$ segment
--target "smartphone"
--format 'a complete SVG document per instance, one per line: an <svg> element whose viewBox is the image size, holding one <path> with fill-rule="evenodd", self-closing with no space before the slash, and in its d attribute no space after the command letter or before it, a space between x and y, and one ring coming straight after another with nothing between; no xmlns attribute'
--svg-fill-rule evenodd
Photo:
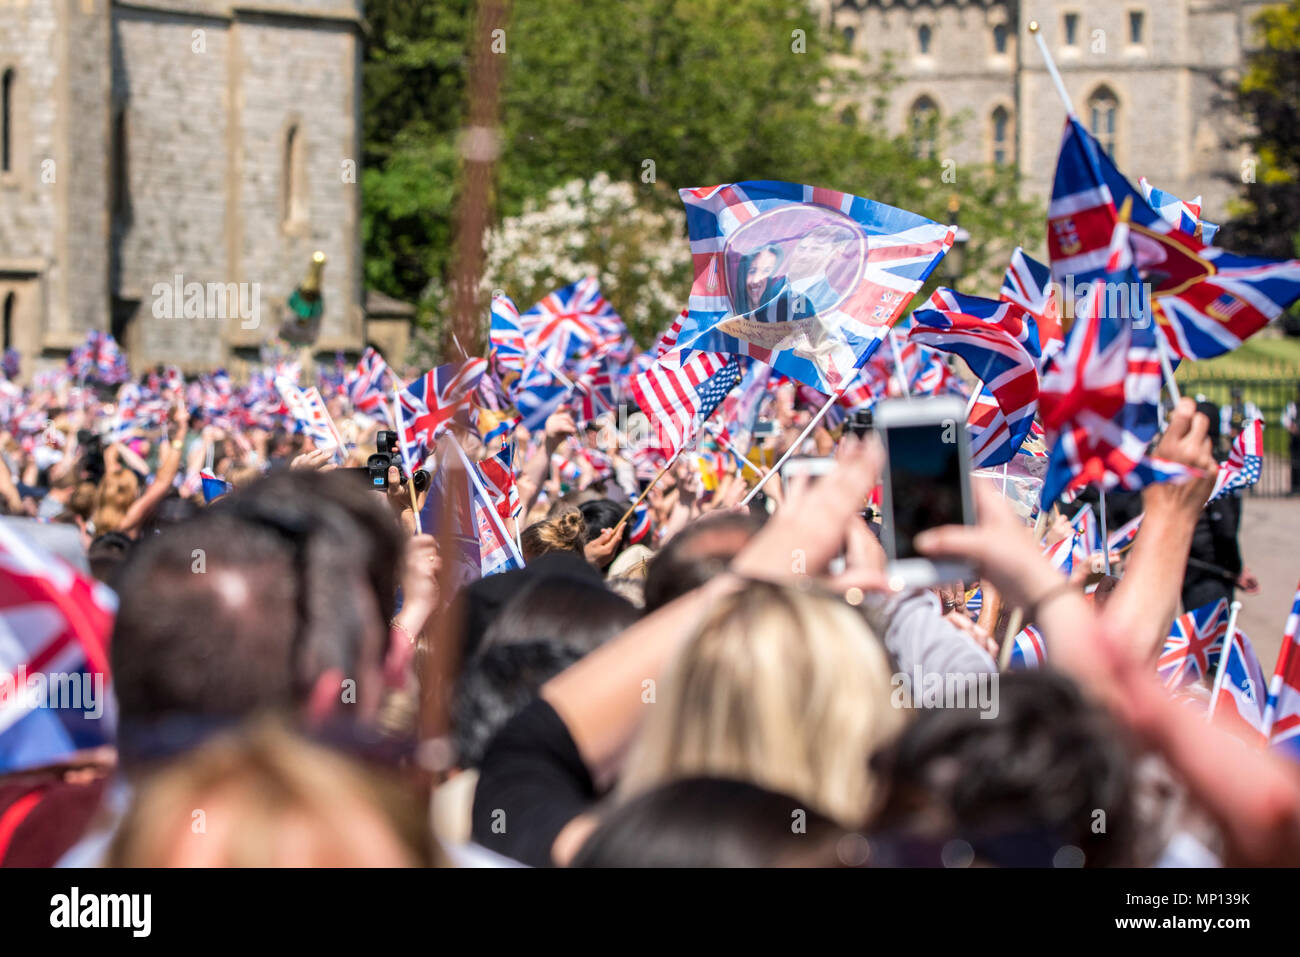
<svg viewBox="0 0 1300 957"><path fill-rule="evenodd" d="M915 536L925 530L944 525L973 523L968 436L965 424L965 401L955 395L922 399L905 399L880 402L875 411L874 426L882 441L887 458L882 497L882 544L889 560L888 575L905 586L921 587L974 578L969 564L956 560L935 560L919 555L914 546Z"/></svg>

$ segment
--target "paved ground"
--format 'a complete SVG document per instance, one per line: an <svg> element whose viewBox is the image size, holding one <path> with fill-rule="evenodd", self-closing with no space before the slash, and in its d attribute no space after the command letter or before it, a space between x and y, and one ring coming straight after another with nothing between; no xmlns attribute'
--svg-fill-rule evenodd
<svg viewBox="0 0 1300 957"><path fill-rule="evenodd" d="M1238 594L1243 605L1238 621L1240 627L1249 637L1266 675L1271 676L1281 643L1282 632L1300 577L1300 498L1248 498L1244 504L1240 540L1243 559L1260 581L1261 591L1257 596Z"/></svg>

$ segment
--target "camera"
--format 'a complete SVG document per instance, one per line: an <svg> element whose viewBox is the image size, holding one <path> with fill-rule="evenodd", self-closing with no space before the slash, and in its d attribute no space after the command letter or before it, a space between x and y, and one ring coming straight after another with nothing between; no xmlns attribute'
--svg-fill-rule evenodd
<svg viewBox="0 0 1300 957"><path fill-rule="evenodd" d="M873 430L873 413L871 409L861 409L852 413L846 425L846 432L861 438Z"/></svg>
<svg viewBox="0 0 1300 957"><path fill-rule="evenodd" d="M368 457L366 467L368 486L374 490L385 491L389 488L388 473L391 466L398 469L400 483L405 484L407 478L404 471L402 457L399 449L397 432L390 430L380 430L376 437L377 452ZM417 492L424 492L428 487L431 480L430 472L423 469L417 469L412 477Z"/></svg>

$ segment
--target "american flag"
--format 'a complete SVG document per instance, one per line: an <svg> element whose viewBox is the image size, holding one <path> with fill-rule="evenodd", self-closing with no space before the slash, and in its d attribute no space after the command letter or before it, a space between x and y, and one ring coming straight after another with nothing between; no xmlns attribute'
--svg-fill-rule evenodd
<svg viewBox="0 0 1300 957"><path fill-rule="evenodd" d="M1150 206L1169 223L1188 235L1200 239L1206 246L1211 245L1219 227L1215 224L1201 220L1201 199L1199 195L1189 202L1183 202L1172 194L1151 185L1144 177L1140 177L1138 183L1144 197Z"/></svg>
<svg viewBox="0 0 1300 957"><path fill-rule="evenodd" d="M1171 631L1157 660L1157 669L1167 688L1177 688L1214 675L1227 631L1229 607L1226 597L1185 613L1174 620Z"/></svg>
<svg viewBox="0 0 1300 957"><path fill-rule="evenodd" d="M632 388L635 401L651 422L656 440L652 443L671 458L689 443L717 406L736 384L740 376L739 365L735 358L716 353L696 352L686 357L678 350L660 359L645 373L634 378Z"/></svg>
<svg viewBox="0 0 1300 957"><path fill-rule="evenodd" d="M438 437L448 428L457 412L468 407L471 397L487 367L486 360L478 357L436 367L413 381L398 393L398 431L403 458L408 472L413 472L435 447Z"/></svg>
<svg viewBox="0 0 1300 957"><path fill-rule="evenodd" d="M1014 636L1012 649L1008 663L1008 670L1026 670L1042 668L1046 662L1046 643L1040 630L1035 625L1027 625Z"/></svg>
<svg viewBox="0 0 1300 957"><path fill-rule="evenodd" d="M117 711L109 693L108 645L117 603L110 588L76 571L62 559L28 542L9 526L0 523L0 687L8 691L0 697L0 774L55 763L81 749L113 744ZM40 684L48 690L43 698L37 695Z"/></svg>
<svg viewBox="0 0 1300 957"><path fill-rule="evenodd" d="M676 316L668 329L663 332L657 341L652 351L653 358L660 358L672 351L676 348L677 340L688 314L688 309L683 309L680 314Z"/></svg>
<svg viewBox="0 0 1300 957"><path fill-rule="evenodd" d="M1000 291L1000 300L1017 305L1034 318L1040 341L1040 358L1044 360L1064 343L1060 319L1060 308L1049 267L1027 255L1020 246L1013 251Z"/></svg>
<svg viewBox="0 0 1300 957"><path fill-rule="evenodd" d="M752 181L678 191L685 205L694 267L694 282L689 301L689 315L678 341L689 349L747 355L772 365L776 370L827 394L834 393L868 357L952 244L955 230L903 210L837 191L774 181ZM734 240L760 217L764 217L755 239L789 252L791 262L805 243L819 243L834 232L832 262L824 275L795 277L773 274L770 295L755 308L736 309L744 285L737 279L742 261L749 261ZM850 271L837 288L828 279L830 266L849 261Z"/></svg>
<svg viewBox="0 0 1300 957"><path fill-rule="evenodd" d="M1146 450L1158 427L1158 405L1162 384L1154 331L1139 307L1132 317L1115 291L1134 293L1141 288L1133 265L1127 218L1130 202L1117 219L1104 197L1104 189L1077 162L1081 148L1073 124L1067 128L1049 210L1054 276L1059 280L1071 274L1091 284L1063 347L1046 362L1040 382L1040 410L1051 453L1042 491L1041 506L1048 509L1064 491L1075 492L1092 483L1107 491L1116 487L1135 490L1151 483L1185 478L1192 473L1183 466L1147 457ZM1103 237L1100 230L1088 230L1076 222L1077 211L1089 204L1104 204L1109 232Z"/></svg>
<svg viewBox="0 0 1300 957"><path fill-rule="evenodd" d="M1131 203L1133 223L1132 248L1138 273L1151 287L1151 310L1158 328L1176 357L1191 359L1211 358L1233 350L1300 298L1300 261L1239 256L1204 244L1165 220L1116 168L1108 155L1074 117L1068 121L1057 174L1057 188L1049 215L1048 240L1056 279L1072 272L1077 280L1092 280L1104 262L1097 252L1111 233L1117 210ZM1064 175L1075 187L1068 198L1058 191Z"/></svg>
<svg viewBox="0 0 1300 957"><path fill-rule="evenodd" d="M1259 481L1262 469L1263 455L1263 421L1257 418L1245 421L1241 431L1233 441L1227 461L1220 466L1214 488L1207 502L1211 502L1231 491L1251 487Z"/></svg>
<svg viewBox="0 0 1300 957"><path fill-rule="evenodd" d="M372 347L367 347L354 369L347 375L345 386L353 408L360 412L381 417L387 421L390 417L387 408L387 400L392 388L393 377L385 359Z"/></svg>
<svg viewBox="0 0 1300 957"><path fill-rule="evenodd" d="M1271 746L1296 761L1300 761L1300 649L1296 648L1300 641L1300 587L1298 587L1284 629L1284 637L1268 692L1263 728Z"/></svg>

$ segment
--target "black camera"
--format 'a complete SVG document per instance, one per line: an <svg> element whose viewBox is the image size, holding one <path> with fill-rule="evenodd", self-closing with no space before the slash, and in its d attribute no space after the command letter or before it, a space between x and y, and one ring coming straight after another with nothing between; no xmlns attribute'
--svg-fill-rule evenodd
<svg viewBox="0 0 1300 957"><path fill-rule="evenodd" d="M852 413L846 425L846 431L856 437L861 438L873 430L873 414L871 409L861 409Z"/></svg>
<svg viewBox="0 0 1300 957"><path fill-rule="evenodd" d="M406 477L398 443L398 433L390 430L380 430L376 437L377 452L368 457L366 468L369 488L384 491L389 487L388 473L391 466L398 470L400 483L405 485ZM423 492L428 488L431 478L430 473L423 469L417 469L413 476L416 492Z"/></svg>

